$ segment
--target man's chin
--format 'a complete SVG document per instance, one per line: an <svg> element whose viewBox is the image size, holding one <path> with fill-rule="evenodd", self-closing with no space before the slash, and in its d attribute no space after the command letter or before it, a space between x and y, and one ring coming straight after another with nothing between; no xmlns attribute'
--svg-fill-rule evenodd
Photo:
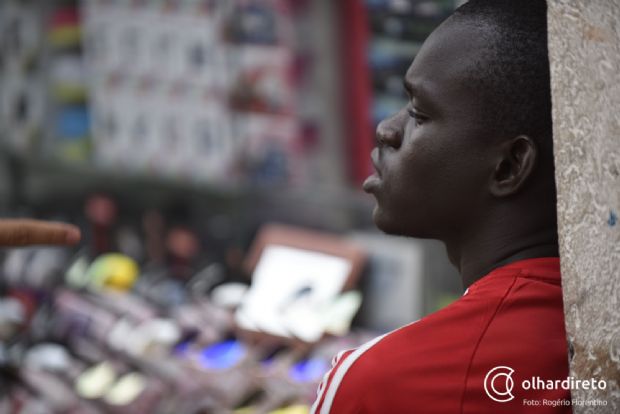
<svg viewBox="0 0 620 414"><path fill-rule="evenodd" d="M387 211L378 204L377 204L373 211L373 220L377 228L388 235L397 236L404 236L425 239L432 238L437 238L436 235L429 234L429 232L425 231L425 227L423 223L419 223L411 222L411 216L398 218Z"/></svg>
<svg viewBox="0 0 620 414"><path fill-rule="evenodd" d="M373 220L377 228L383 232L389 235L396 235L400 236L405 235L403 232L402 224L392 218L389 213L382 209L380 205L377 204L373 211Z"/></svg>

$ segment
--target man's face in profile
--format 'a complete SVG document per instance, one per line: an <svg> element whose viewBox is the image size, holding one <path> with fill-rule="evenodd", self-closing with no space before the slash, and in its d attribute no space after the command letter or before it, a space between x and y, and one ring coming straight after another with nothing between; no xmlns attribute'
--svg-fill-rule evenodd
<svg viewBox="0 0 620 414"><path fill-rule="evenodd" d="M374 213L374 221L380 229L388 233L419 237L443 239L464 233L477 215L484 214L485 201L489 196L486 186L494 166L489 157L489 143L484 139L489 133L484 127L482 107L475 86L468 82L466 74L481 58L486 44L478 30L468 25L453 22L449 19L436 29L426 41L407 72L404 81L409 98L408 104L392 117L383 121L377 128L378 145L371 155L377 172L364 183L364 189L376 197L377 203Z"/></svg>

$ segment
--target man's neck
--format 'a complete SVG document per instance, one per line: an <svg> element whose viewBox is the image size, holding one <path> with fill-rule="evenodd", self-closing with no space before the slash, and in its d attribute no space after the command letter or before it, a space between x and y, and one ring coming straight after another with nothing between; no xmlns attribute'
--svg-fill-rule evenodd
<svg viewBox="0 0 620 414"><path fill-rule="evenodd" d="M542 257L558 257L559 253L556 230L552 228L529 234L525 236L517 234L489 235L479 234L478 239L470 239L465 243L461 244L455 243L445 243L451 262L458 268L465 289L494 269L516 261Z"/></svg>

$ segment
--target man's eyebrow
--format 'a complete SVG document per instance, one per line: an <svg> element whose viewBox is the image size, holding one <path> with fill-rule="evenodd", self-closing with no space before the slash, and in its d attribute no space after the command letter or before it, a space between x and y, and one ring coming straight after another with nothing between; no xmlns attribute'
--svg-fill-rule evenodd
<svg viewBox="0 0 620 414"><path fill-rule="evenodd" d="M435 107L435 102L432 97L427 91L428 89L426 88L427 82L421 81L417 81L412 82L405 77L403 80L403 85L410 99L416 101L416 105L422 105L426 109L430 111L437 107Z"/></svg>

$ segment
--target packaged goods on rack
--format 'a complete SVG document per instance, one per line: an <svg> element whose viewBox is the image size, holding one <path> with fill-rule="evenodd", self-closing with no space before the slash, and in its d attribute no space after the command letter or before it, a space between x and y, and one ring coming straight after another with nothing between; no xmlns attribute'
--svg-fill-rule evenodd
<svg viewBox="0 0 620 414"><path fill-rule="evenodd" d="M2 386L2 406L32 405L47 413L192 413L201 410L225 413L242 412L309 411L319 382L327 370L335 349L357 346L371 336L350 330L350 322L359 307L359 293L352 291L363 262L363 252L344 239L330 235L282 226L267 226L260 232L248 254L245 267L255 275L250 283L228 282L224 268L212 261L196 266L202 253L199 238L192 231L176 226L169 227L164 238L147 233L143 246L154 236L163 245L164 259L145 246L133 251L148 251L139 261L127 255L108 251L114 246L120 246L120 236L130 230L115 225L114 203L102 195L88 201L86 210L93 229L86 233L91 249L73 252L60 248L38 248L8 251L1 272L0 318ZM282 319L255 305L266 301L291 317ZM298 274L280 289L271 289L282 281L283 269ZM152 231L156 221L151 211L143 219ZM283 247L289 240L292 247Z"/></svg>

